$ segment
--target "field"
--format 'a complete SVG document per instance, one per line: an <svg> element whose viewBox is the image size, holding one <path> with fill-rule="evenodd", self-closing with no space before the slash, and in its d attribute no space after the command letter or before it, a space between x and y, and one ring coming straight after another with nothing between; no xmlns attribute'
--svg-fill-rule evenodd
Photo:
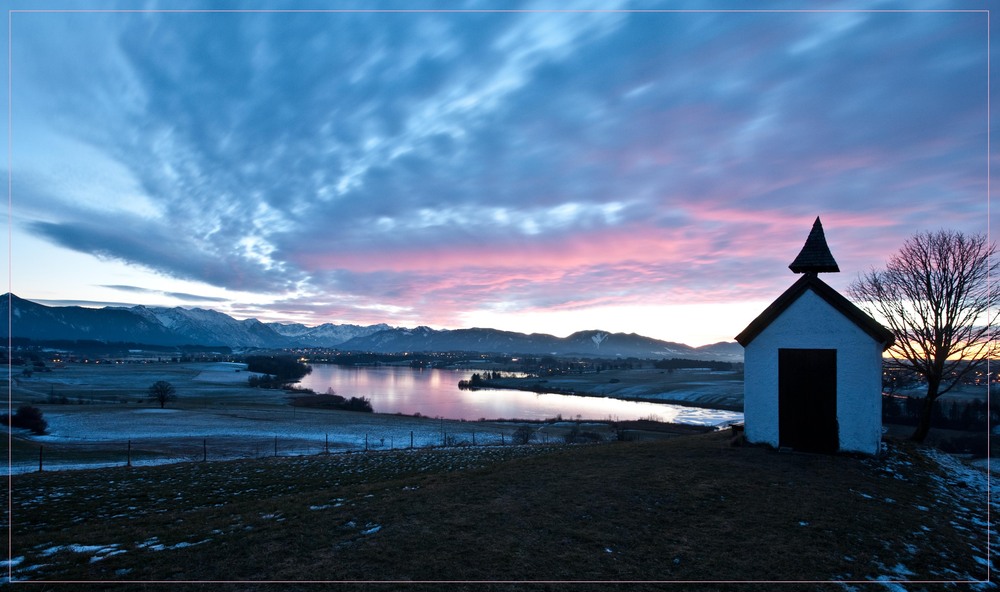
<svg viewBox="0 0 1000 592"><path fill-rule="evenodd" d="M621 370L606 370L599 373L571 374L540 378L505 378L489 380L490 384L504 388L585 395L606 396L629 400L651 401L743 411L743 372L725 371L713 371L702 369L680 369L672 371L650 368Z"/></svg>
<svg viewBox="0 0 1000 592"><path fill-rule="evenodd" d="M314 590L317 582L354 581L345 589L500 590L609 590L608 582L647 582L640 589L727 589L720 581L753 581L729 589L774 590L774 582L799 581L798 589L869 590L859 583L883 580L888 590L939 589L938 582L962 581L962 589L991 589L985 578L999 556L987 548L987 536L997 537L996 527L987 523L986 475L943 454L898 442L877 459L784 453L758 447L732 446L726 431L660 441L569 446L535 445L389 451L25 474L12 478L12 579L34 581L38 590L148 589L146 581L170 582L169 590L203 590L208 580L213 590Z"/></svg>
<svg viewBox="0 0 1000 592"><path fill-rule="evenodd" d="M721 589L724 581L753 581L736 588L770 590L772 581L807 581L809 589L860 589L868 581L979 581L998 558L986 548L997 529L988 522L987 474L941 453L896 441L877 459L784 453L753 446L731 446L729 431L689 435L698 430L646 431L647 425L631 426L650 441L556 446L572 422L535 426L535 445L509 445L517 423L464 422L291 407L283 392L250 389L236 366L198 364L76 365L15 381L11 402L37 404L50 422L50 435L13 438L14 475L9 492L10 579L40 582L39 589L144 589L148 582L170 582L169 589L229 589L316 589L310 582L356 582L351 588L398 589L402 582L448 581L421 589L606 589L592 582L644 581L653 589ZM663 392L706 393L735 381L732 375L674 372L664 381L658 370L573 377L576 389L614 389L616 395L657 396L643 389L659 381ZM181 396L163 409L146 399L145 386L157 380L170 380ZM937 584L887 584L888 589L931 589ZM581 426L613 440L605 424ZM41 445L46 471L37 472ZM65 472L51 468L103 467Z"/></svg>
<svg viewBox="0 0 1000 592"><path fill-rule="evenodd" d="M506 423L449 421L425 418L292 407L285 392L246 387L248 373L231 364L86 364L78 363L13 381L12 407L28 404L39 406L50 426L44 437L19 433L13 443L12 455L14 471L38 470L40 453L44 468L55 469L97 464L110 465L157 463L174 461L294 455L353 449L383 450L413 446L417 447L464 442L483 444L508 442L517 425ZM146 388L157 380L166 380L176 387L178 398L162 408L147 399Z"/></svg>

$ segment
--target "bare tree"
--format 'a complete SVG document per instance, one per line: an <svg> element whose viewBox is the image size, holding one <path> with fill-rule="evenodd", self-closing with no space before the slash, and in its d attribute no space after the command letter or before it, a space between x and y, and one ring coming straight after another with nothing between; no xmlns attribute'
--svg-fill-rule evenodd
<svg viewBox="0 0 1000 592"><path fill-rule="evenodd" d="M910 439L922 443L929 430L934 402L982 365L988 358L1000 352L996 340L997 305L1000 301L1000 284L996 283L1000 262L995 261L996 245L989 243L984 234L966 235L960 232L943 231L918 233L906 240L899 252L891 257L884 270L873 270L861 275L848 289L849 295L871 314L887 324L897 338L889 351L889 364L915 371L927 381L927 389L918 424Z"/></svg>
<svg viewBox="0 0 1000 592"><path fill-rule="evenodd" d="M175 399L176 399L176 391L172 384L166 381L160 380L151 385L148 390L149 397L160 404L161 408L164 408L166 403Z"/></svg>

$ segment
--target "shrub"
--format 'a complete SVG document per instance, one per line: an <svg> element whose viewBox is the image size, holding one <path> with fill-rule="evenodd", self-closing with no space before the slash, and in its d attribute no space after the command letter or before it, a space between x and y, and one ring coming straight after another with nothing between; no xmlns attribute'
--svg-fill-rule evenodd
<svg viewBox="0 0 1000 592"><path fill-rule="evenodd" d="M578 443L591 443L603 441L603 437L599 434L595 432L585 431L581 431L577 425L574 425L572 429L564 437L565 442L569 444Z"/></svg>
<svg viewBox="0 0 1000 592"><path fill-rule="evenodd" d="M528 444L534 436L534 430L529 426L525 425L517 428L512 436L513 443L518 444Z"/></svg>
<svg viewBox="0 0 1000 592"><path fill-rule="evenodd" d="M373 412L373 408L370 400L364 397L352 397L346 401L345 409L352 411Z"/></svg>
<svg viewBox="0 0 1000 592"><path fill-rule="evenodd" d="M3 423L11 427L24 428L31 430L33 433L41 435L46 432L48 425L47 421L43 418L42 413L38 408L31 406L21 406L12 417L7 414L3 414L2 419Z"/></svg>
<svg viewBox="0 0 1000 592"><path fill-rule="evenodd" d="M309 389L308 394L293 397L291 404L295 406L309 407L327 409L352 411L372 413L373 409L370 399L363 397L352 397L348 399L339 395L333 394L331 390L326 394L316 394Z"/></svg>

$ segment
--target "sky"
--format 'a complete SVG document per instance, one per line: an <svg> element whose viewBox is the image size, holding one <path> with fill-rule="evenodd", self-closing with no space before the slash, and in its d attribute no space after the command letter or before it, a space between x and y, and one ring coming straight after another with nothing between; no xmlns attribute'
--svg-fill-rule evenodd
<svg viewBox="0 0 1000 592"><path fill-rule="evenodd" d="M915 232L943 229L985 234L989 227L989 16L984 2L826 2L820 12L807 3L643 2L326 2L313 12L306 3L226 2L222 13L206 2L46 2L12 0L4 33L8 191L6 256L10 292L46 305L200 307L261 321L374 324L444 328L484 327L564 336L579 330L627 331L695 346L730 340L798 277L788 269L818 215L841 271L822 278L840 292L871 267L880 267Z"/></svg>

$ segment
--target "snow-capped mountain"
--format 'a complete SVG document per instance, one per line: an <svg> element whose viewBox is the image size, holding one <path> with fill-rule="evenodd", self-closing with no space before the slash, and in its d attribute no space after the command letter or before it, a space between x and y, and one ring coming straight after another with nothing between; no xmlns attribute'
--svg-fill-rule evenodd
<svg viewBox="0 0 1000 592"><path fill-rule="evenodd" d="M490 353L575 356L590 357L681 358L703 360L742 361L742 348L735 354L731 348L694 348L683 344L658 340L634 334L614 333L599 331L583 331L561 338L546 334L526 334L482 328L447 330L437 330L422 326L415 328L393 328L350 340L340 345L339 349L385 353L409 351L468 351Z"/></svg>
<svg viewBox="0 0 1000 592"><path fill-rule="evenodd" d="M340 325L327 323L314 327L309 327L305 325L292 323L286 324L273 322L265 324L278 334L289 338L305 346L314 347L326 347L331 348L336 347L351 339L367 336L377 332L392 329L389 325L383 323L369 326L363 326L351 324L344 324Z"/></svg>
<svg viewBox="0 0 1000 592"><path fill-rule="evenodd" d="M742 348L732 341L695 348L683 344L658 340L634 334L582 331L563 338L545 334L525 334L484 328L437 330L428 327L396 328L383 324L369 326L325 324L314 327L297 324L263 323L256 319L238 320L214 310L138 306L94 309L75 306L49 307L10 295L0 298L0 331L7 335L35 340L89 340L157 345L189 345L276 349L302 347L321 347L382 353L463 351L489 353L601 357L672 358L729 361L742 361ZM9 303L13 305L8 315Z"/></svg>
<svg viewBox="0 0 1000 592"><path fill-rule="evenodd" d="M90 340L114 342L141 342L162 345L178 345L186 343L184 338L169 330L156 320L132 313L129 309L114 308L92 309L75 306L59 307L49 307L19 298L13 294L0 297L0 330L5 335L41 340Z"/></svg>
<svg viewBox="0 0 1000 592"><path fill-rule="evenodd" d="M189 343L211 345L224 345L232 347L254 347L259 348L292 347L296 345L296 341L284 337L265 324L256 319L237 320L220 312L198 308L190 309L182 308L146 307L142 305L125 309L150 320L158 322L168 330L187 339Z"/></svg>

